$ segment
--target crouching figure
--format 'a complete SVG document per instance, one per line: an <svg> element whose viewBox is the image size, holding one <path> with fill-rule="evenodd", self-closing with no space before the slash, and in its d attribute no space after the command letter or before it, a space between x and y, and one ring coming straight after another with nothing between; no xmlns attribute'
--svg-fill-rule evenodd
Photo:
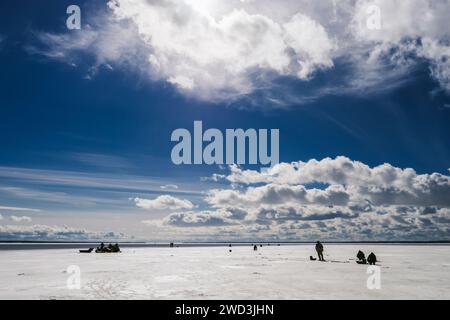
<svg viewBox="0 0 450 320"><path fill-rule="evenodd" d="M360 249L357 254L357 259L358 259L357 263L360 264L367 264L367 259L366 261L365 255Z"/></svg>
<svg viewBox="0 0 450 320"><path fill-rule="evenodd" d="M368 257L367 260L370 265L375 265L377 261L376 255L372 252L371 252Z"/></svg>

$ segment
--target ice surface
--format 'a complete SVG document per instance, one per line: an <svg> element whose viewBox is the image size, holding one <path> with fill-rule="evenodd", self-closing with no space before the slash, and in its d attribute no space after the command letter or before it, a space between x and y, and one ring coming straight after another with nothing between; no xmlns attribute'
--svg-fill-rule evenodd
<svg viewBox="0 0 450 320"><path fill-rule="evenodd" d="M314 254L313 245L264 246L254 253L251 246L233 247L230 253L228 247L132 248L125 248L121 254L79 254L77 250L67 249L0 251L0 299L7 299L403 299L450 299L450 245L325 245L325 257L329 262L309 261L309 256ZM354 259L359 248L368 255L373 250L380 261L381 273L381 290L371 290L367 289L367 266L356 264ZM66 284L69 277L67 267L75 264L81 268L81 289L68 289Z"/></svg>

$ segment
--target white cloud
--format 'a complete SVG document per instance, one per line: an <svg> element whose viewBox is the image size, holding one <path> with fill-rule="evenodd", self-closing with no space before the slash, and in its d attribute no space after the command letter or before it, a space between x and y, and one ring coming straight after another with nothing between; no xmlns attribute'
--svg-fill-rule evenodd
<svg viewBox="0 0 450 320"><path fill-rule="evenodd" d="M324 68L324 69L333 67L333 63L331 54L335 48L334 42L330 40L326 31L320 24L307 16L297 12L290 21L283 25L286 35L284 36L289 49L290 48L294 49L297 54L297 62L299 65L299 69L297 73L298 78L302 79L306 79L312 75L316 69Z"/></svg>
<svg viewBox="0 0 450 320"><path fill-rule="evenodd" d="M411 64L414 57L423 58L429 61L431 66L431 76L435 78L445 90L450 91L450 48L448 28L448 21L450 17L450 8L448 1L418 0L405 1L397 0L357 0L355 7L351 26L356 41L372 48L370 59L375 60L388 57L398 65ZM367 9L370 5L379 7L381 15L381 30L367 28Z"/></svg>
<svg viewBox="0 0 450 320"><path fill-rule="evenodd" d="M34 212L38 212L41 210L39 209L28 208L18 207L4 206L0 206L1 211L2 210L15 211L25 211Z"/></svg>
<svg viewBox="0 0 450 320"><path fill-rule="evenodd" d="M348 241L379 240L444 240L449 238L450 210L446 208L435 208L429 213L424 214L424 208L394 206L372 207L362 211L356 211L348 207L330 207L309 205L307 206L267 208L262 207L253 212L250 209L248 215L244 210L234 208L176 213L171 214L162 220L156 220L142 221L145 225L161 227L168 234L178 229L177 234L187 235L205 239L220 239L253 240L258 239L273 240L314 240L318 239ZM242 213L233 219L229 218L228 211L238 210Z"/></svg>
<svg viewBox="0 0 450 320"><path fill-rule="evenodd" d="M347 195L349 201L359 202L367 200L376 205L411 205L426 206L430 205L445 206L450 206L450 177L439 173L427 174L417 174L412 168L400 169L386 163L372 168L361 162L344 157L338 157L334 159L326 158L319 161L313 159L306 162L281 163L262 173L249 170L242 170L237 167L231 167L231 173L227 178L231 183L244 184L266 183L266 186L248 190L254 192L272 185L281 185L286 189L290 190L306 184L317 183L329 185L323 192L328 191L330 187L340 186L342 193ZM309 189L309 193L314 190Z"/></svg>
<svg viewBox="0 0 450 320"><path fill-rule="evenodd" d="M65 226L32 225L0 225L0 240L36 240L59 241L104 240L108 239L113 240L124 239L125 235L112 232L95 232L83 229L72 228Z"/></svg>
<svg viewBox="0 0 450 320"><path fill-rule="evenodd" d="M163 223L168 225L182 227L188 227L211 226L222 226L226 225L235 224L228 216L229 214L227 211L220 210L216 211L184 212L171 214L163 220Z"/></svg>
<svg viewBox="0 0 450 320"><path fill-rule="evenodd" d="M210 206L206 209L172 213L161 220L146 220L144 224L166 228L184 229L195 226L195 236L233 237L244 239L296 239L311 240L317 238L340 240L413 240L448 239L450 232L450 176L437 173L419 174L410 168L403 169L387 164L371 167L363 163L344 157L319 159L312 159L306 162L281 163L264 172L244 170L232 165L229 175L222 178L230 183L230 187L208 190L203 200Z"/></svg>
<svg viewBox="0 0 450 320"><path fill-rule="evenodd" d="M131 199L135 202L136 206L144 209L163 210L175 210L188 209L192 209L194 206L190 201L185 199L181 199L168 195L161 195L154 199L147 199L137 198Z"/></svg>
<svg viewBox="0 0 450 320"><path fill-rule="evenodd" d="M248 94L254 87L250 75L254 69L273 71L280 74L291 74L306 80L316 69L332 67L333 63L329 56L334 46L323 27L307 16L300 14L295 15L284 24L277 23L265 15L251 14L242 9L232 9L218 18L213 17L207 10L199 10L199 6L189 1L140 1L119 0L117 6L111 4L114 16L121 21L131 21L136 27L141 40L151 53L149 57L149 65L143 67L171 83L176 85L185 93L198 95L202 98L209 99L228 97L230 92L234 95Z"/></svg>
<svg viewBox="0 0 450 320"><path fill-rule="evenodd" d="M31 222L32 220L32 218L27 216L16 216L12 215L11 217L10 215L10 219L15 222Z"/></svg>
<svg viewBox="0 0 450 320"><path fill-rule="evenodd" d="M30 184L35 185L38 181L39 185L71 187L104 190L114 189L116 191L125 190L131 192L138 192L142 193L149 192L161 192L160 185L168 184L168 180L154 177L119 174L89 173L78 171L70 171L48 170L34 169L15 167L4 167L0 166L0 177L6 179L12 180L19 184ZM21 196L26 197L41 198L46 196L44 191L31 193L28 188L8 187L0 187L1 190L12 192L18 192ZM189 185L184 185L176 191L180 193L199 193L197 184L191 184ZM3 206L0 205L0 210L40 211L38 209L34 209ZM70 200L66 193L60 192L58 193L52 192L53 196L60 195L62 196L57 200L66 201ZM93 200L93 197L83 197L82 201ZM49 192L47 196L52 196ZM74 197L74 195L69 196Z"/></svg>
<svg viewBox="0 0 450 320"><path fill-rule="evenodd" d="M195 83L193 78L192 80L192 78L180 75L177 76L169 77L167 81L177 86L181 89L188 90L193 90L195 87Z"/></svg>
<svg viewBox="0 0 450 320"><path fill-rule="evenodd" d="M295 185L267 184L263 186L247 189L243 192L231 189L217 189L209 191L205 200L211 205L215 207L243 206L247 208L252 207L258 207L262 205L293 204L321 204L326 206L339 205L346 205L349 201L350 196L342 185L336 185L330 186L324 190L316 189L307 189L302 185Z"/></svg>
<svg viewBox="0 0 450 320"><path fill-rule="evenodd" d="M162 227L167 226L184 228L185 227L216 227L238 225L246 217L247 213L246 211L236 208L222 208L217 210L189 211L172 213L163 219L161 220L145 220L141 223L151 226L157 226Z"/></svg>
<svg viewBox="0 0 450 320"><path fill-rule="evenodd" d="M398 43L407 38L411 39L420 38L424 38L443 39L449 36L447 28L450 11L447 1L437 0L412 0L408 1L394 0L357 0L354 9L352 25L356 37L362 41L370 41L388 43ZM381 21L381 29L372 29L367 27L367 17L371 14L366 11L368 11L369 6L375 6L380 9Z"/></svg>
<svg viewBox="0 0 450 320"><path fill-rule="evenodd" d="M352 199L365 198L377 204L405 204L450 206L450 177L439 173L427 174L418 174L411 168L401 169L386 163L372 168L361 162L352 160L346 157L338 157L334 159L326 158L319 161L314 159L305 162L281 163L261 173L253 170L242 170L235 166L231 167L231 173L226 179L233 183L251 184L260 183L287 185L293 186L314 183L320 183L330 185L344 185L346 192L350 194Z"/></svg>
<svg viewBox="0 0 450 320"><path fill-rule="evenodd" d="M175 189L175 190L179 188L178 185L172 184L165 184L167 185L163 185L159 187L164 190L169 189Z"/></svg>
<svg viewBox="0 0 450 320"><path fill-rule="evenodd" d="M385 90L403 84L408 77L408 73L418 60L427 60L430 66L430 74L445 90L450 91L449 35L447 29L450 12L447 0L371 0L343 1L327 0L318 2L287 0L283 1L155 0L115 0L109 2L109 12L95 15L95 20L81 32L65 34L40 33L39 38L47 47L29 47L30 52L42 54L77 66L79 53L92 54L96 61L89 72L95 73L99 66L119 67L136 72L152 80L165 81L172 84L185 94L207 100L235 100L257 92L274 106L283 106L285 98L296 102L309 101L328 94L368 93L379 90ZM280 76L290 76L304 82L312 79L319 70L330 73L337 61L345 61L347 74L342 74L337 83L328 82L310 92L304 89L277 95L274 79ZM381 11L381 30L367 28L368 5L377 5Z"/></svg>

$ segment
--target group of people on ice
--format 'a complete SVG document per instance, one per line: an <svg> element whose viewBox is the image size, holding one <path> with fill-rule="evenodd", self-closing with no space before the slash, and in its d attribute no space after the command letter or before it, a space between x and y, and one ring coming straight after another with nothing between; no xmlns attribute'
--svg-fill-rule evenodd
<svg viewBox="0 0 450 320"><path fill-rule="evenodd" d="M357 254L358 261L356 262L359 264L364 264L375 265L377 261L377 259L374 253L372 251L369 255L366 261L365 255L360 249Z"/></svg>
<svg viewBox="0 0 450 320"><path fill-rule="evenodd" d="M95 252L98 253L116 253L121 252L120 249L119 245L117 243L115 244L111 244L111 243L107 246L102 242L99 247L96 248Z"/></svg>
<svg viewBox="0 0 450 320"><path fill-rule="evenodd" d="M359 250L357 254L357 263L360 264L364 264L375 265L377 261L376 255L372 252L369 255L366 260L365 254L360 250ZM319 261L325 261L323 255L324 248L321 242L319 241L318 240L315 246L315 249L317 253ZM311 256L310 259L313 260L317 260Z"/></svg>
<svg viewBox="0 0 450 320"><path fill-rule="evenodd" d="M102 242L95 250L96 253L117 253L121 252L119 245L117 243L115 244L111 244L111 243L107 246ZM94 249L95 248L90 248L88 249L80 249L79 252L82 253L91 253Z"/></svg>

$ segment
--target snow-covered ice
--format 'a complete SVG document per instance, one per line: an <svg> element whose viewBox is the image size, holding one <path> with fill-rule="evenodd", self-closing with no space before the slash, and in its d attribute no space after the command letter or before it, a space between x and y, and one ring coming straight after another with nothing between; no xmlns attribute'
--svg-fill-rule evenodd
<svg viewBox="0 0 450 320"><path fill-rule="evenodd" d="M121 254L80 254L74 249L16 250L0 250L0 299L7 299L404 299L450 299L450 245L325 245L325 257L328 262L309 261L309 256L315 254L313 245L264 246L255 253L250 246L245 246L226 247L124 248ZM372 291L367 288L367 266L356 264L354 258L359 248L368 255L373 250L380 261L381 273L381 289ZM67 267L75 264L81 269L81 289L67 289Z"/></svg>

